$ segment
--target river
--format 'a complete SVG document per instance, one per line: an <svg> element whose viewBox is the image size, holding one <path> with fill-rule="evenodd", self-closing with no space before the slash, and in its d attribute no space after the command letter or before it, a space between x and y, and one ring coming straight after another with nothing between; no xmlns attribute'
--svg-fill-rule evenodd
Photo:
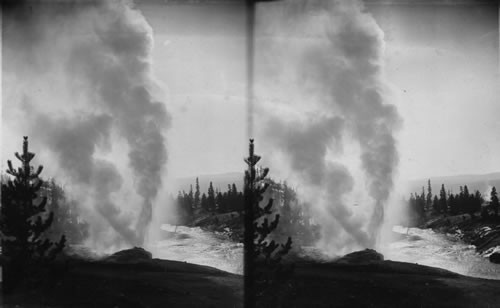
<svg viewBox="0 0 500 308"><path fill-rule="evenodd" d="M491 263L486 256L482 256L476 252L474 246L467 244L452 236L435 232L430 229L406 228L396 226L392 230L401 235L398 239L389 244L387 248L384 252L385 259L390 260L413 263L442 268L464 275L480 278L495 279L500 280L500 264Z"/></svg>
<svg viewBox="0 0 500 308"><path fill-rule="evenodd" d="M229 272L239 274L243 274L243 244L232 241L223 233L216 233L205 231L198 227L191 228L191 227L180 226L176 227L168 224L163 224L161 227L162 231L167 238L161 240L156 244L154 257L157 258L182 261L214 267Z"/></svg>
<svg viewBox="0 0 500 308"><path fill-rule="evenodd" d="M394 227L393 231L399 234L398 239L390 243L383 251L385 259L390 260L414 263L446 269L463 275L481 278L494 279L500 279L500 265L489 262L488 258L476 253L474 246L464 243L456 238L435 232L429 229ZM158 258L183 261L210 266L233 273L242 274L243 270L243 245L232 241L224 234L205 231L199 228L193 228L182 226L176 227L165 223L161 228L168 238L161 240L156 244L154 257Z"/></svg>

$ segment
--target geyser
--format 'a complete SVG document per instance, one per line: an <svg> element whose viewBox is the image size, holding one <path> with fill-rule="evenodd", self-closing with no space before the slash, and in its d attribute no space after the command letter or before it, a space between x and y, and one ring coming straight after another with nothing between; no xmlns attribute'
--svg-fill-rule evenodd
<svg viewBox="0 0 500 308"><path fill-rule="evenodd" d="M390 104L386 84L383 77L383 33L371 15L366 12L361 2L351 1L289 1L260 5L257 12L256 65L256 86L257 108L256 137L266 142L261 150L264 158L270 157L268 164L275 167L273 171L297 186L301 198L311 204L315 221L321 225L322 238L318 245L333 254L341 254L356 249L375 246L378 233L384 218L384 206L390 195L393 185L393 178L398 162L398 154L394 133L400 125L401 120L394 105ZM354 202L361 206L353 207Z"/></svg>
<svg viewBox="0 0 500 308"><path fill-rule="evenodd" d="M151 71L152 30L142 14L128 1L39 1L14 4L4 8L3 18L4 108L4 126L12 139L17 140L16 135L29 135L42 151L40 161L69 184L69 188L81 201L81 214L90 224L90 244L97 248L143 245L152 216L153 204L161 184L167 158L164 134L169 125L170 118L163 103L156 100L152 93L156 86Z"/></svg>

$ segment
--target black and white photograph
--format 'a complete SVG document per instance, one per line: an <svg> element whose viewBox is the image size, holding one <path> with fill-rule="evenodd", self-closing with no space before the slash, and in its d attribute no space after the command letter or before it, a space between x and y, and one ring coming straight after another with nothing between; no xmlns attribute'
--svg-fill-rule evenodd
<svg viewBox="0 0 500 308"><path fill-rule="evenodd" d="M1 2L1 102L0 307L500 307L500 127L499 2L484 0L6 0Z"/></svg>

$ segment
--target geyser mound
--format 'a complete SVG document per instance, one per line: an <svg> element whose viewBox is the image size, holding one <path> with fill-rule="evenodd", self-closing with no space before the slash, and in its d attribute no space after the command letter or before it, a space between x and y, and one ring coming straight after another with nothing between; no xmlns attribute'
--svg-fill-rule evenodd
<svg viewBox="0 0 500 308"><path fill-rule="evenodd" d="M144 249L140 247L134 247L134 248L122 250L115 253L103 259L103 261L107 262L118 263L132 263L148 261L152 261L152 254Z"/></svg>
<svg viewBox="0 0 500 308"><path fill-rule="evenodd" d="M379 254L376 250L370 249L364 249L366 250L358 251L347 254L335 261L335 263L342 264L366 264L368 263L384 261L384 257L380 252Z"/></svg>

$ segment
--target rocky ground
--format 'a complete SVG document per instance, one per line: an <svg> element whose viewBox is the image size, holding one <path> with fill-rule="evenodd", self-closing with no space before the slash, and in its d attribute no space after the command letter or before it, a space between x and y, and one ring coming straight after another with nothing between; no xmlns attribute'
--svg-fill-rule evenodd
<svg viewBox="0 0 500 308"><path fill-rule="evenodd" d="M490 261L496 263L500 263L500 219L490 218L486 219L477 217L472 218L467 214L451 216L439 216L429 220L423 227L426 228L431 228L438 231L450 234L459 238L466 242L476 246L476 250L483 255L488 256Z"/></svg>

